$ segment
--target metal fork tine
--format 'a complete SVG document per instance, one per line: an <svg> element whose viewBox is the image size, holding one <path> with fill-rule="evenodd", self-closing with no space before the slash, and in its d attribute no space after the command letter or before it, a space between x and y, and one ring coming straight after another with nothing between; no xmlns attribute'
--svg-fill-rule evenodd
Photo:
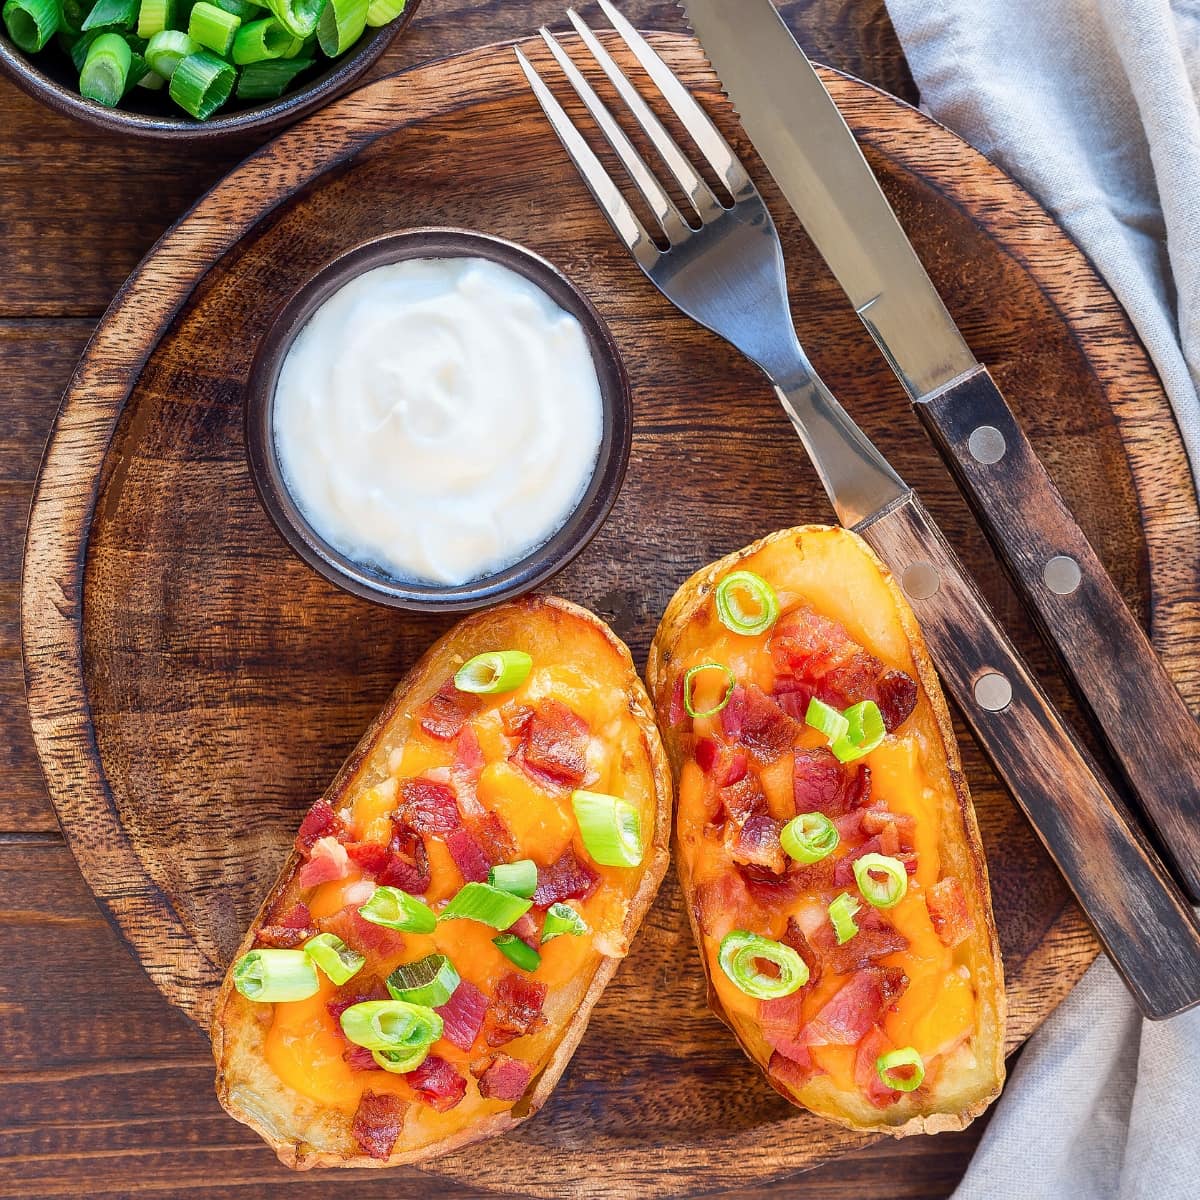
<svg viewBox="0 0 1200 1200"><path fill-rule="evenodd" d="M698 215L706 222L721 211L720 203L705 180L697 173L672 136L635 88L592 30L573 8L567 8L567 14L575 29L605 73L632 114L650 139L665 164L689 198Z"/></svg>
<svg viewBox="0 0 1200 1200"><path fill-rule="evenodd" d="M600 7L656 85L673 111L712 167L725 182L735 199L756 189L733 150L702 107L691 95L653 48L609 0L599 0Z"/></svg>
<svg viewBox="0 0 1200 1200"><path fill-rule="evenodd" d="M660 253L643 225L597 157L539 74L519 48L514 48L517 59L538 101L580 175L617 234L645 270L650 272L660 257Z"/></svg>
<svg viewBox="0 0 1200 1200"><path fill-rule="evenodd" d="M552 33L544 25L539 32L569 82L585 105L636 187L655 214L668 241L673 245L682 242L691 232L675 204L600 98Z"/></svg>

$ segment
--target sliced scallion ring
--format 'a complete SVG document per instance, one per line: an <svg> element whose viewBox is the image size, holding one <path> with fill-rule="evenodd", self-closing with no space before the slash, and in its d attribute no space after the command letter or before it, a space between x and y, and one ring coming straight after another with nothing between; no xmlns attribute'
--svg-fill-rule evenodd
<svg viewBox="0 0 1200 1200"><path fill-rule="evenodd" d="M908 876L904 863L895 858L875 853L869 853L855 860L852 865L858 888L865 899L875 908L884 909L892 908L902 900L908 889ZM885 876L881 881L877 875Z"/></svg>
<svg viewBox="0 0 1200 1200"><path fill-rule="evenodd" d="M750 571L738 570L725 577L717 586L715 596L718 618L725 627L737 634L751 636L763 633L773 625L779 616L779 601L774 591L764 578Z"/></svg>
<svg viewBox="0 0 1200 1200"><path fill-rule="evenodd" d="M206 50L201 50L182 59L170 77L169 94L172 100L192 116L200 120L206 120L229 99L238 73L233 66Z"/></svg>
<svg viewBox="0 0 1200 1200"><path fill-rule="evenodd" d="M322 50L330 57L338 57L359 39L365 27L369 0L326 0L318 21L318 42Z"/></svg>
<svg viewBox="0 0 1200 1200"><path fill-rule="evenodd" d="M432 933L437 927L437 918L430 907L417 898L397 888L389 886L379 886L359 909L360 916L375 924L406 932L419 933Z"/></svg>
<svg viewBox="0 0 1200 1200"><path fill-rule="evenodd" d="M427 1047L442 1037L443 1025L442 1017L430 1008L392 999L377 1001L365 1001L352 1005L343 1011L340 1018L341 1030L351 1042L369 1049L402 1053L411 1052L420 1047Z"/></svg>
<svg viewBox="0 0 1200 1200"><path fill-rule="evenodd" d="M512 962L521 969L527 972L533 972L540 966L541 960L540 953L514 934L504 933L493 939L493 944Z"/></svg>
<svg viewBox="0 0 1200 1200"><path fill-rule="evenodd" d="M848 893L842 893L829 904L828 912L838 945L844 945L860 932L854 918L861 908L858 901Z"/></svg>
<svg viewBox="0 0 1200 1200"><path fill-rule="evenodd" d="M205 0L197 0L191 10L188 23L188 34L197 43L219 56L228 56L232 48L236 34L241 25L240 18Z"/></svg>
<svg viewBox="0 0 1200 1200"><path fill-rule="evenodd" d="M572 795L572 804L585 847L592 858L601 865L616 867L636 867L641 863L644 852L640 828L640 820L637 810L625 800L615 796L577 789Z"/></svg>
<svg viewBox="0 0 1200 1200"><path fill-rule="evenodd" d="M465 662L454 675L454 686L459 691L476 694L494 694L507 692L515 689L525 682L532 668L532 657L526 653L516 650L482 652Z"/></svg>
<svg viewBox="0 0 1200 1200"><path fill-rule="evenodd" d="M62 24L63 17L57 0L6 0L2 12L4 24L12 41L25 53L35 53L41 50Z"/></svg>
<svg viewBox="0 0 1200 1200"><path fill-rule="evenodd" d="M506 864L498 864L489 871L488 884L500 890L525 898L532 898L537 887L537 867L533 860L526 859Z"/></svg>
<svg viewBox="0 0 1200 1200"><path fill-rule="evenodd" d="M502 890L486 883L472 881L465 884L438 915L438 920L468 919L477 921L498 930L505 930L522 917L532 906L532 900Z"/></svg>
<svg viewBox="0 0 1200 1200"><path fill-rule="evenodd" d="M876 1061L876 1070L878 1078L887 1087L900 1092L912 1092L920 1086L925 1076L925 1067L921 1056L914 1047L908 1046L879 1056ZM910 1067L911 1071L908 1075L896 1075L896 1070Z"/></svg>
<svg viewBox="0 0 1200 1200"><path fill-rule="evenodd" d="M80 76L79 88L81 95L107 107L113 107L118 104L125 92L132 62L132 54L128 44L120 34L107 32L101 34L91 43Z"/></svg>
<svg viewBox="0 0 1200 1200"><path fill-rule="evenodd" d="M580 936L588 931L588 927L582 915L565 903L557 902L550 905L547 911L541 937L542 945L562 935Z"/></svg>
<svg viewBox="0 0 1200 1200"><path fill-rule="evenodd" d="M280 1003L306 999L318 991L320 984L315 966L303 950L291 949L266 948L252 950L240 958L233 968L233 979L236 990L250 1000L263 1003Z"/></svg>
<svg viewBox="0 0 1200 1200"><path fill-rule="evenodd" d="M713 662L696 665L688 669L683 678L683 704L688 715L694 718L700 718L712 716L722 711L728 703L736 684L736 678L733 672L728 666ZM726 687L721 700L714 707L699 712L694 706L693 694L696 678L700 673L715 670L722 672L726 681Z"/></svg>
<svg viewBox="0 0 1200 1200"><path fill-rule="evenodd" d="M237 98L244 100L274 99L280 96L299 74L311 67L314 61L311 57L296 58L291 56L290 49L281 59L250 63L242 68L237 85ZM302 39L295 40L303 48Z"/></svg>
<svg viewBox="0 0 1200 1200"><path fill-rule="evenodd" d="M417 1068L428 1057L430 1045L421 1045L410 1051L401 1052L375 1049L371 1051L375 1063L384 1070L392 1073L405 1074Z"/></svg>
<svg viewBox="0 0 1200 1200"><path fill-rule="evenodd" d="M371 27L378 27L386 24L400 15L406 6L406 0L370 0L367 13L367 25Z"/></svg>
<svg viewBox="0 0 1200 1200"><path fill-rule="evenodd" d="M786 823L780 833L781 847L790 857L803 864L813 864L825 858L837 848L840 838L837 828L829 817L819 812L810 812L798 815Z"/></svg>
<svg viewBox="0 0 1200 1200"><path fill-rule="evenodd" d="M145 52L146 60L155 73L169 80L182 60L201 49L185 32L167 29L153 35L148 42Z"/></svg>
<svg viewBox="0 0 1200 1200"><path fill-rule="evenodd" d="M331 933L320 933L307 941L302 949L335 985L341 985L347 982L361 969L365 962L365 957L347 946L343 940Z"/></svg>
<svg viewBox="0 0 1200 1200"><path fill-rule="evenodd" d="M725 974L745 994L761 999L771 999L790 995L808 982L809 968L797 952L792 948L774 940L743 930L733 930L725 936L720 945L718 961ZM773 963L778 970L778 975L769 975L759 969L758 960Z"/></svg>
<svg viewBox="0 0 1200 1200"><path fill-rule="evenodd" d="M297 37L306 38L315 32L322 9L327 0L268 0L268 7L277 20Z"/></svg>
<svg viewBox="0 0 1200 1200"><path fill-rule="evenodd" d="M245 23L235 34L231 52L232 62L241 65L273 60L282 57L295 41L293 35L271 17Z"/></svg>
<svg viewBox="0 0 1200 1200"><path fill-rule="evenodd" d="M808 704L805 717L806 724L824 734L831 744L837 742L846 736L850 727L849 720L837 709L813 697Z"/></svg>
<svg viewBox="0 0 1200 1200"><path fill-rule="evenodd" d="M853 761L866 755L881 744L886 734L886 729L880 710L874 701L864 701L846 708L842 714L848 723L848 731L831 745L832 753L843 763Z"/></svg>
<svg viewBox="0 0 1200 1200"><path fill-rule="evenodd" d="M137 36L147 40L157 33L171 27L174 19L174 0L142 0L138 12Z"/></svg>
<svg viewBox="0 0 1200 1200"><path fill-rule="evenodd" d="M386 984L389 993L394 999L431 1008L437 1008L448 1002L461 981L458 973L446 955L435 953L398 967L387 977Z"/></svg>

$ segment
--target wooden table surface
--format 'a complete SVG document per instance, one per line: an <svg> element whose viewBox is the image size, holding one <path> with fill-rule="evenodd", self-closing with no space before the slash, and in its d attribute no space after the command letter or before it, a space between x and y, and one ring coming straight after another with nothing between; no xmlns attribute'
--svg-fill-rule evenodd
<svg viewBox="0 0 1200 1200"><path fill-rule="evenodd" d="M361 1186L361 1179L288 1175L254 1136L221 1113L213 1094L211 1057L204 1037L158 995L101 916L59 834L31 740L21 678L18 605L22 542L30 497L44 442L72 366L116 288L170 222L257 143L250 141L187 152L162 144L105 139L37 105L0 80L0 109L5 136L0 151L0 237L4 280L0 290L0 751L5 786L0 790L0 1133L0 1197L125 1196L251 1197L267 1185L273 1194L314 1197L338 1194L466 1197L469 1192L415 1171L396 1171ZM770 1188L774 1199L946 1197L958 1181L982 1131L982 1122L962 1134L885 1143ZM881 0L804 0L780 6L812 55L913 102L916 92ZM561 22L564 0L426 0L410 32L380 63L376 75L532 31L542 22ZM683 28L671 0L625 0L624 9L641 27ZM705 1193L703 1177L681 1183L681 1195Z"/></svg>

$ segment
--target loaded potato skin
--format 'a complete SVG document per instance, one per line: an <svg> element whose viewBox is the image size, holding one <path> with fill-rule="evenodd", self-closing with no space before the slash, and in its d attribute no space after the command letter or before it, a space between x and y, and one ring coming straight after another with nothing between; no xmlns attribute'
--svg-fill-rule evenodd
<svg viewBox="0 0 1200 1200"><path fill-rule="evenodd" d="M946 705L911 610L891 575L861 539L840 527L807 526L778 532L699 571L681 586L665 612L649 654L647 680L676 780L675 855L685 903L709 984L710 1005L777 1090L792 1102L854 1130L900 1135L963 1128L991 1102L1002 1086L1005 1006L1002 970L981 843Z"/></svg>
<svg viewBox="0 0 1200 1200"><path fill-rule="evenodd" d="M230 1114L257 1130L289 1167L411 1164L506 1131L539 1109L555 1085L586 1028L588 1017L654 898L667 864L672 791L670 773L648 699L625 645L593 614L559 598L533 595L469 617L436 643L401 683L328 789L303 819L294 848L241 945L216 1001L212 1027L218 1098Z"/></svg>

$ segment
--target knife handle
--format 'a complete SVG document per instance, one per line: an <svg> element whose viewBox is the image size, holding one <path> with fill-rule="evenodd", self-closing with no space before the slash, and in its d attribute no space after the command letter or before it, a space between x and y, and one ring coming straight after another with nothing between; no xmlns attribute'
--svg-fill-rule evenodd
<svg viewBox="0 0 1200 1200"><path fill-rule="evenodd" d="M915 493L911 493L856 528L889 566L914 608L938 669L976 736L1066 880L1146 1017L1166 1018L1200 1002L1200 926L1187 901L1148 844L1099 768L1045 695Z"/></svg>
<svg viewBox="0 0 1200 1200"><path fill-rule="evenodd" d="M981 367L915 406L1049 644L1055 647L1067 675L1094 716L1183 885L1193 899L1200 898L1200 726L1180 696L1139 622L1130 611L1065 503L986 368Z"/></svg>

